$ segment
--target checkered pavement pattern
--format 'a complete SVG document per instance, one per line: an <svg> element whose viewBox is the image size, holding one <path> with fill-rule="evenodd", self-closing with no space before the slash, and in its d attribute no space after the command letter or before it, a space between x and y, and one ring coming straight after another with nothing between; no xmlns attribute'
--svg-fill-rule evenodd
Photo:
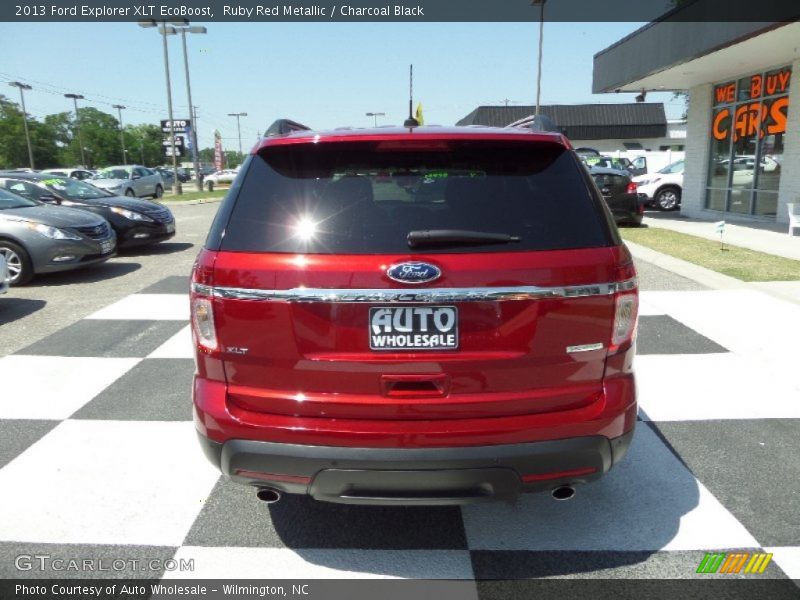
<svg viewBox="0 0 800 600"><path fill-rule="evenodd" d="M800 579L800 385L796 325L800 308L752 290L642 291L637 366L641 412L635 439L626 460L601 481L579 488L573 501L557 503L548 494L526 495L517 502L462 507L360 507L328 504L301 497L287 497L273 506L258 502L252 489L231 484L208 464L197 443L191 413L190 388L194 367L191 352L186 277L168 277L0 361L0 577L91 577L81 573L15 570L15 555L45 553L55 557L194 559L194 572L113 572L115 577L524 579L531 578L693 578L698 565L706 551L770 552L775 557L762 577Z"/></svg>

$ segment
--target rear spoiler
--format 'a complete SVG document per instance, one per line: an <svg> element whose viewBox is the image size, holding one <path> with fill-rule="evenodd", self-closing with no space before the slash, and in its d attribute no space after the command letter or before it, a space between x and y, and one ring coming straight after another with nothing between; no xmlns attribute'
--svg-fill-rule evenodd
<svg viewBox="0 0 800 600"><path fill-rule="evenodd" d="M265 133L265 137L271 137L285 135L297 131L310 131L311 128L298 122L287 119L278 119L271 124Z"/></svg>

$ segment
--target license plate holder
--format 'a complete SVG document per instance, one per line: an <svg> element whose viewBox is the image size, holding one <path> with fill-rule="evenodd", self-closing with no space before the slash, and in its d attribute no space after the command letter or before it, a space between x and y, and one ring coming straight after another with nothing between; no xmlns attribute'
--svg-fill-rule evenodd
<svg viewBox="0 0 800 600"><path fill-rule="evenodd" d="M377 306L369 308L368 331L370 349L376 351L404 352L457 350L459 346L459 327L458 310L457 306L429 305L419 306Z"/></svg>

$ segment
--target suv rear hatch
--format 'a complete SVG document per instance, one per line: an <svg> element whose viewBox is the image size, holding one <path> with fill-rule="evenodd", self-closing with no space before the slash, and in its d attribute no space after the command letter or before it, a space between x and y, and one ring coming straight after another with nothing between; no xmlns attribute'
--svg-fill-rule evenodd
<svg viewBox="0 0 800 600"><path fill-rule="evenodd" d="M233 415L245 419L250 412L302 417L397 420L482 418L563 411L600 404L606 358L613 335L617 282L631 275L609 214L577 159L557 138L525 140L518 136L488 141L434 138L278 144L264 147L251 158L237 187L238 197L220 213L206 248L216 251L213 272L213 314L228 387L228 406ZM196 285L196 298L210 288ZM479 239L497 233L497 239Z"/></svg>

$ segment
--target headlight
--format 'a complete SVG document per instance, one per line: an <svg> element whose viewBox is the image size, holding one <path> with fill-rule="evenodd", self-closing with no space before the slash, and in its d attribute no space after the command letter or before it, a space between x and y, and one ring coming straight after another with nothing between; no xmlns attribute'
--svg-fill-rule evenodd
<svg viewBox="0 0 800 600"><path fill-rule="evenodd" d="M28 223L28 228L42 235L51 239L62 240L75 240L80 241L82 238L76 234L51 226L46 225L39 223Z"/></svg>
<svg viewBox="0 0 800 600"><path fill-rule="evenodd" d="M124 209L116 207L111 207L111 211L130 220L136 221L140 221L153 222L153 220L145 215L139 213Z"/></svg>

